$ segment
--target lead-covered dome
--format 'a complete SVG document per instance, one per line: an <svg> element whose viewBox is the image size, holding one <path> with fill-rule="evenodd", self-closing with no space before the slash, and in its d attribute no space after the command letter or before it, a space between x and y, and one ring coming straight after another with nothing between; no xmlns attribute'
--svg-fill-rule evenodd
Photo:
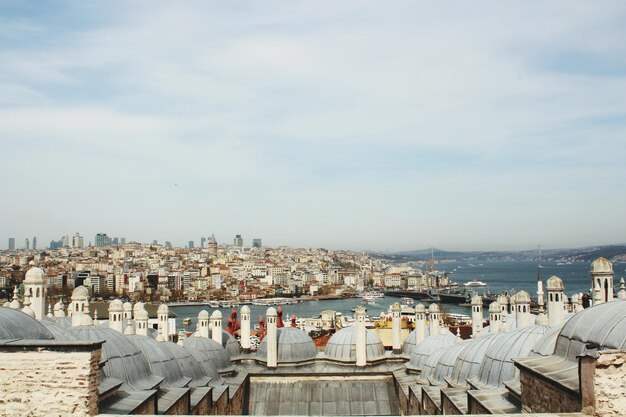
<svg viewBox="0 0 626 417"><path fill-rule="evenodd" d="M205 353L209 359L217 368L219 372L230 370L232 367L231 360L231 356L228 350L218 343L210 338L196 336L192 336L184 340L184 347L198 350Z"/></svg>
<svg viewBox="0 0 626 417"><path fill-rule="evenodd" d="M317 354L317 349L312 339L303 331L297 328L289 327L277 328L278 356L278 363L290 363L292 364L309 361L315 358ZM259 346L257 353L257 359L262 362L267 362L267 337L265 337Z"/></svg>
<svg viewBox="0 0 626 417"><path fill-rule="evenodd" d="M593 306L573 315L564 325L558 337L556 344L555 354L563 358L573 361L577 361L577 356L583 354L588 350L615 349L626 349L626 301L619 300L614 301Z"/></svg>
<svg viewBox="0 0 626 417"><path fill-rule="evenodd" d="M417 329L414 329L406 338L403 343L402 348L403 353L410 356L415 348L416 344L417 336ZM424 334L426 338L430 335L430 331L428 327L424 326Z"/></svg>
<svg viewBox="0 0 626 417"><path fill-rule="evenodd" d="M552 329L548 326L541 325L525 327L509 333L505 333L503 337L499 338L486 352L485 357L481 365L477 378L472 378L470 383L480 388L494 388L502 386L504 382L512 380L517 376L519 371L515 366L512 359L528 357L533 347L541 337Z"/></svg>
<svg viewBox="0 0 626 417"><path fill-rule="evenodd" d="M149 366L139 349L122 334L113 330L97 326L78 326L67 329L72 333L80 340L105 341L102 350L102 362L105 362L103 369L105 377L120 380L127 389L132 389L142 390L153 389L159 385L164 379L151 373Z"/></svg>
<svg viewBox="0 0 626 417"><path fill-rule="evenodd" d="M350 326L341 329L332 336L328 342L324 351L327 358L330 359L343 362L356 362L356 334L357 330L355 326ZM366 357L368 362L384 358L384 347L379 337L373 332L366 330Z"/></svg>
<svg viewBox="0 0 626 417"><path fill-rule="evenodd" d="M19 310L4 307L0 307L0 339L23 339L50 340L54 339L53 334L43 325L40 322Z"/></svg>
<svg viewBox="0 0 626 417"><path fill-rule="evenodd" d="M608 273L613 274L613 270L611 262L606 259L607 258L601 257L596 259L592 262L591 269L591 274L604 273Z"/></svg>
<svg viewBox="0 0 626 417"><path fill-rule="evenodd" d="M191 379L189 386L194 387L198 387L205 386L212 382L217 383L221 380L216 366L209 361L203 361L202 365L191 353L191 349L186 348L175 343L165 342L160 343L161 348L169 352L174 357L178 364L183 375Z"/></svg>
<svg viewBox="0 0 626 417"><path fill-rule="evenodd" d="M191 378L184 376L174 354L163 345L174 343L170 342L157 342L153 337L133 334L134 335L127 335L128 340L140 350L144 358L149 365L151 372L156 375L164 378L162 386L180 388L187 386Z"/></svg>
<svg viewBox="0 0 626 417"><path fill-rule="evenodd" d="M445 378L449 385L453 387L463 387L467 386L467 379L477 376L482 362L489 347L496 341L506 335L506 333L489 333L482 337L470 340L463 348L456 359L452 372L449 376Z"/></svg>
<svg viewBox="0 0 626 417"><path fill-rule="evenodd" d="M444 333L434 336L427 337L424 341L417 345L413 350L409 363L406 364L407 369L415 371L422 371L426 362L430 356L458 342L458 339L450 331L445 331Z"/></svg>

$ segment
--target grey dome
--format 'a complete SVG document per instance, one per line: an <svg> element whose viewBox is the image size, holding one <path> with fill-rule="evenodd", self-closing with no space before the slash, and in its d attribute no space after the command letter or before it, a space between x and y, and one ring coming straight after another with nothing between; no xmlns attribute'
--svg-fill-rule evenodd
<svg viewBox="0 0 626 417"><path fill-rule="evenodd" d="M222 346L227 349L231 357L238 357L240 354L240 345L236 338L227 331L222 329ZM209 329L209 338L212 338L212 329Z"/></svg>
<svg viewBox="0 0 626 417"><path fill-rule="evenodd" d="M294 363L308 361L315 358L317 354L317 349L312 339L303 331L297 328L289 327L277 328L278 350L278 363ZM265 337L258 347L257 357L261 362L266 362L267 358L267 337Z"/></svg>
<svg viewBox="0 0 626 417"><path fill-rule="evenodd" d="M416 337L417 335L416 330L413 330L406 338L403 343L402 348L402 352L407 355L411 355L416 345ZM429 327L425 326L425 336L427 337L430 335L430 331Z"/></svg>
<svg viewBox="0 0 626 417"><path fill-rule="evenodd" d="M471 343L473 339L467 339L454 344L442 351L442 353L433 370L429 372L427 376L428 380L431 385L446 385L446 379L452 374L457 360L461 352Z"/></svg>
<svg viewBox="0 0 626 417"><path fill-rule="evenodd" d="M72 333L66 328L57 325L56 321L53 319L47 318L41 320L41 324L49 330L53 336L55 340L59 340L68 341L77 340L76 336Z"/></svg>
<svg viewBox="0 0 626 417"><path fill-rule="evenodd" d="M142 390L153 389L160 384L163 378L153 375L150 371L149 365L137 347L133 344L122 334L110 329L106 329L98 326L77 326L69 329L79 340L105 341L102 351L102 361L106 361L103 369L104 375L108 378L113 378L122 381L125 388Z"/></svg>
<svg viewBox="0 0 626 417"><path fill-rule="evenodd" d="M344 362L356 362L356 326L350 326L341 329L330 338L325 349L325 354L328 359ZM379 337L373 332L366 330L366 353L367 361L372 361L380 359L384 357L384 347Z"/></svg>
<svg viewBox="0 0 626 417"><path fill-rule="evenodd" d="M220 376L218 367L219 365L215 359L215 355L190 347L185 346L184 349L188 351L192 356L195 361L199 364L200 370L203 375L208 375L211 379L209 385L213 386L220 385L223 381L222 377Z"/></svg>
<svg viewBox="0 0 626 417"><path fill-rule="evenodd" d="M554 352L559 335L563 327L559 326L553 328L539 339L532 349L530 355L534 357L551 356Z"/></svg>
<svg viewBox="0 0 626 417"><path fill-rule="evenodd" d="M422 371L423 366L431 355L458 342L457 338L451 332L447 331L436 336L431 336L427 338L413 349L409 363L406 365L408 369Z"/></svg>
<svg viewBox="0 0 626 417"><path fill-rule="evenodd" d="M50 340L54 339L53 334L43 325L40 322L19 310L4 307L0 307L0 339L23 339Z"/></svg>
<svg viewBox="0 0 626 417"><path fill-rule="evenodd" d="M210 338L196 336L192 336L184 340L184 347L188 348L192 348L205 353L208 355L208 359L211 360L220 372L227 369L231 368L232 366L230 358L231 357L230 352L221 345Z"/></svg>
<svg viewBox="0 0 626 417"><path fill-rule="evenodd" d="M166 350L174 357L178 364L182 373L184 376L192 379L189 385L195 387L206 386L211 380L219 381L220 379L217 369L214 365L210 364L210 366L201 366L199 362L195 359L190 350L175 343L163 342L160 344L162 349Z"/></svg>
<svg viewBox="0 0 626 417"><path fill-rule="evenodd" d="M489 347L497 340L505 336L507 333L491 333L479 338L472 339L463 347L456 360L451 375L445 379L449 385L456 387L463 387L467 386L467 379L477 376L482 362Z"/></svg>
<svg viewBox="0 0 626 417"><path fill-rule="evenodd" d="M472 378L471 384L479 387L494 388L502 386L504 382L512 380L520 374L513 362L512 358L521 358L529 356L532 348L540 338L552 329L548 326L530 326L508 333L504 333L505 336L500 338L487 350L477 378Z"/></svg>
<svg viewBox="0 0 626 417"><path fill-rule="evenodd" d="M172 352L161 345L171 344L173 342L159 342L149 336L135 335L127 335L128 340L140 350L144 358L148 362L151 372L156 375L163 377L163 386L168 387L182 388L187 386L192 379L184 376L176 359Z"/></svg>
<svg viewBox="0 0 626 417"><path fill-rule="evenodd" d="M52 319L55 321L55 325L62 328L67 329L72 327L72 320L71 316L66 316L62 317L56 317Z"/></svg>
<svg viewBox="0 0 626 417"><path fill-rule="evenodd" d="M516 316L515 313L509 313L506 317L506 324L501 320L501 326L506 325L506 329L509 331L517 330ZM537 315L531 314L530 313L528 323L528 327L536 324ZM485 326L483 329L483 333L487 333L490 332L490 326Z"/></svg>
<svg viewBox="0 0 626 417"><path fill-rule="evenodd" d="M577 361L577 355L583 354L589 349L626 349L626 301L618 300L614 301L593 306L573 315L563 326L556 343L555 354L568 360Z"/></svg>

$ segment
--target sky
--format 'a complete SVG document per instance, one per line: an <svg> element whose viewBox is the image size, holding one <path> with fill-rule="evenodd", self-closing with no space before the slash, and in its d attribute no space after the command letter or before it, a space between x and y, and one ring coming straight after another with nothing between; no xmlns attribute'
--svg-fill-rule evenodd
<svg viewBox="0 0 626 417"><path fill-rule="evenodd" d="M625 1L481 1L477 2L351 1L185 1L109 1L41 2L0 0L0 248L7 248L7 237L15 237L20 247L26 237L37 236L40 245L79 231L89 243L99 231L137 241L168 240L178 246L214 233L219 243L231 243L235 234L242 234L246 244L259 237L265 245L397 251L434 247L452 250L555 248L626 242L626 19Z"/></svg>

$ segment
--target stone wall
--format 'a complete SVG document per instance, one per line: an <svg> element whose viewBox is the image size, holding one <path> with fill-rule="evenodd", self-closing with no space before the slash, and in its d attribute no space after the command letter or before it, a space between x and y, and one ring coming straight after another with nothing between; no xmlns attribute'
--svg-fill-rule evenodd
<svg viewBox="0 0 626 417"><path fill-rule="evenodd" d="M37 416L89 416L98 414L98 389L100 375L99 366L101 355L101 342L22 341L0 343L0 416L16 416L20 415Z"/></svg>
<svg viewBox="0 0 626 417"><path fill-rule="evenodd" d="M596 416L626 416L626 351L604 351L598 353L593 374L593 391L594 395L593 408L593 414Z"/></svg>
<svg viewBox="0 0 626 417"><path fill-rule="evenodd" d="M522 407L524 412L542 412L546 413L567 412L579 412L582 408L580 396L575 393L571 392L564 387L524 367L520 367L520 381L522 396Z"/></svg>

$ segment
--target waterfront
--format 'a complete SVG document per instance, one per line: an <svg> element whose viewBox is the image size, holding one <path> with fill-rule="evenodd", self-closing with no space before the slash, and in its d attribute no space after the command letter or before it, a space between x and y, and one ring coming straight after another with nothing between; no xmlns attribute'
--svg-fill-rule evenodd
<svg viewBox="0 0 626 417"><path fill-rule="evenodd" d="M461 284L472 280L479 280L488 284L486 289L494 293L499 293L510 290L527 290L534 298L536 294L537 262L527 261L459 261L454 262L438 264L437 269L450 273L450 279ZM559 265L554 262L542 262L542 273L544 281L552 275L557 275L563 279L565 286L565 293L569 296L577 292L588 292L590 285L589 268L590 262L577 262L570 264ZM283 318L285 322L289 322L289 317L294 313L298 318L307 317L316 317L324 310L334 310L348 316L353 316L352 308L363 304L363 300L359 298L348 299L303 301L299 303L282 306L284 313ZM177 314L177 327L189 330L195 330L198 314L202 309L211 312L216 310L208 306L171 306L172 310ZM390 305L400 299L396 297L387 296L368 306L367 315L372 316L378 316L387 311ZM470 314L470 308L451 304L440 304L445 312ZM250 305L252 323L258 323L259 316L265 315L267 307L263 306ZM615 282L617 287L620 278L624 273L624 264L615 263ZM231 308L219 308L224 318L224 326L231 311ZM192 324L184 327L181 321L187 317L192 318ZM241 307L236 307L238 314Z"/></svg>

